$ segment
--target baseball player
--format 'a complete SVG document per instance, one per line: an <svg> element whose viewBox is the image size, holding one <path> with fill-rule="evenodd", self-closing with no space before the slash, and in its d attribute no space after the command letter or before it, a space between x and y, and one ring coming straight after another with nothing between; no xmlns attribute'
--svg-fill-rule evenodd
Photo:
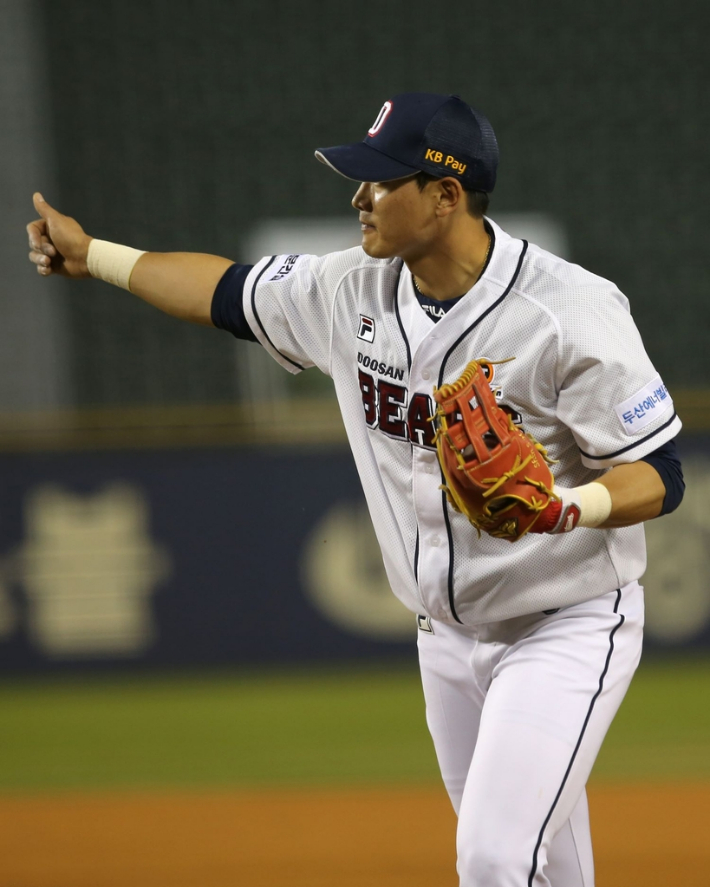
<svg viewBox="0 0 710 887"><path fill-rule="evenodd" d="M683 496L683 479L673 440L681 428L670 393L648 358L624 297L612 283L507 233L485 215L496 178L499 148L488 120L455 95L401 94L385 102L363 141L316 151L317 159L359 184L352 202L360 217L362 247L323 256L271 255L248 267L208 254L148 253L90 238L76 222L53 209L38 193L33 199L40 218L28 225L32 261L41 275L92 276L120 286L173 316L227 330L261 346L291 374L314 366L331 375L393 592L416 616L426 714L445 784L458 817L458 869L461 887L592 887L594 874L585 786L597 753L640 659L643 616L641 577L646 567L643 522L675 509ZM553 463L554 494L529 532L514 542L476 531L445 494L435 444L433 390L456 380L473 358L479 361L510 423L544 444Z"/></svg>

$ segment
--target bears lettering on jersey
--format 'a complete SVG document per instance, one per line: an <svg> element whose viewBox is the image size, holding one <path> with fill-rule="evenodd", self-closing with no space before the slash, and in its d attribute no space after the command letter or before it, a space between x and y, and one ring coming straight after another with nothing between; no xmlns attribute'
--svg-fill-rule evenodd
<svg viewBox="0 0 710 887"><path fill-rule="evenodd" d="M389 437L411 442L415 446L434 449L434 430L430 418L433 414L433 400L427 393L415 392L410 399L407 387L387 380L404 380L404 370L358 352L357 360L361 367L370 369L382 378L377 378L359 368L358 377L366 423L370 429L378 429ZM502 390L496 386L495 395L500 407L510 415L515 425L523 426L522 414L501 402ZM492 386L494 367L489 366L486 373Z"/></svg>
<svg viewBox="0 0 710 887"><path fill-rule="evenodd" d="M433 414L433 403L430 396L420 393L414 393L408 403L409 394L406 387L383 379L377 379L362 370L357 371L366 422L369 428L377 428L387 436L411 442L416 446L434 449L434 430L430 418Z"/></svg>

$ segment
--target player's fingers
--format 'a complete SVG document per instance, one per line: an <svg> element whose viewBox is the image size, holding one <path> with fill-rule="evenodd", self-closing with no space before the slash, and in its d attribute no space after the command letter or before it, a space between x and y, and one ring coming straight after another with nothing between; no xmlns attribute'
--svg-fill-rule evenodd
<svg viewBox="0 0 710 887"><path fill-rule="evenodd" d="M30 261L39 267L51 267L51 258L40 250L30 250L29 257Z"/></svg>
<svg viewBox="0 0 710 887"><path fill-rule="evenodd" d="M38 261L35 264L37 273L43 276L48 276L53 273L53 268L52 270L51 264L44 264ZM46 255L43 259L47 259Z"/></svg>
<svg viewBox="0 0 710 887"><path fill-rule="evenodd" d="M28 234L30 249L39 249L41 245L41 239L46 233L47 229L46 222L42 219L31 222L25 227Z"/></svg>
<svg viewBox="0 0 710 887"><path fill-rule="evenodd" d="M57 255L57 252L55 247L51 241L48 236L41 236L41 249L45 254L46 256L53 257Z"/></svg>

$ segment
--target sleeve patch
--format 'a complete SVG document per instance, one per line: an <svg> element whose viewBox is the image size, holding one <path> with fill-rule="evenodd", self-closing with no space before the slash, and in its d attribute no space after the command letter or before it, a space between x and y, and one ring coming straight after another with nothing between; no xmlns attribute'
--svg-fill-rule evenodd
<svg viewBox="0 0 710 887"><path fill-rule="evenodd" d="M615 406L615 411L623 428L628 435L633 435L660 417L674 405L669 392L658 374L654 379L626 400Z"/></svg>
<svg viewBox="0 0 710 887"><path fill-rule="evenodd" d="M279 258L282 260L278 269L274 275L268 278L269 281L280 281L289 275L301 257L300 255L287 255Z"/></svg>

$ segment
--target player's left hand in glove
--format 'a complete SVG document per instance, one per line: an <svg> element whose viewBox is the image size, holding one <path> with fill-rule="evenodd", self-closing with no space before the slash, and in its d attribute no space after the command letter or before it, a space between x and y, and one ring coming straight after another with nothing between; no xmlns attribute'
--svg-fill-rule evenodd
<svg viewBox="0 0 710 887"><path fill-rule="evenodd" d="M470 362L459 379L434 391L436 410L433 418L438 457L445 480L443 488L451 505L466 516L478 531L514 542L528 533L564 533L576 528L581 516L581 503L577 490L556 491L549 466L552 462L543 445L514 425L509 414L498 406L486 374L491 362L479 360Z"/></svg>

